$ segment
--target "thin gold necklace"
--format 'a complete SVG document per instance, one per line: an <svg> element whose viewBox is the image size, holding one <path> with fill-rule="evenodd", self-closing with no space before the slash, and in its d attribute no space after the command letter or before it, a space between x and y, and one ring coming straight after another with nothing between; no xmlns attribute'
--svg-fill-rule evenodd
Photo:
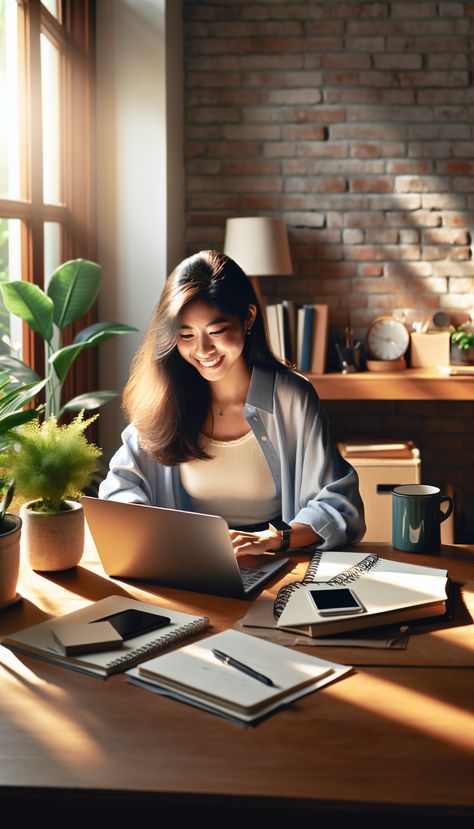
<svg viewBox="0 0 474 829"><path fill-rule="evenodd" d="M237 402L245 402L239 397L228 402L219 404L216 401L214 404L217 410L217 416L223 417L226 409L227 409L232 405Z"/></svg>

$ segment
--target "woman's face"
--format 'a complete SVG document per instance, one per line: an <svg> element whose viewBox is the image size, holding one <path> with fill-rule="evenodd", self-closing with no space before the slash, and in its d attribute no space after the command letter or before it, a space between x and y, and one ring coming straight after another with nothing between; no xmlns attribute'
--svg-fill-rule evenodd
<svg viewBox="0 0 474 829"><path fill-rule="evenodd" d="M244 363L243 350L247 327L253 323L256 311L255 306L250 306L245 327L237 316L224 314L201 300L194 300L184 306L180 316L179 337L177 347L180 354L187 362L194 366L204 379L210 382L223 379L233 367Z"/></svg>

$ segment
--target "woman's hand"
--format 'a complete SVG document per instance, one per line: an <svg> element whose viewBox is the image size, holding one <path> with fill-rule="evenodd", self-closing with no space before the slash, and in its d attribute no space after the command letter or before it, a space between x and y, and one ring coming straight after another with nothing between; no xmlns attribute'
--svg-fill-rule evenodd
<svg viewBox="0 0 474 829"><path fill-rule="evenodd" d="M280 536L269 529L259 532L248 532L237 530L229 530L230 536L236 557L251 554L257 555L269 551L275 551L279 549L281 544Z"/></svg>

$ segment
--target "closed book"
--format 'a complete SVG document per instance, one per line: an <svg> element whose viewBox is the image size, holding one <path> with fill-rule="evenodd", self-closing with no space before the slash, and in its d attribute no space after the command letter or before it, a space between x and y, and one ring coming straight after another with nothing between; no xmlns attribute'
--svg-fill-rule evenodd
<svg viewBox="0 0 474 829"><path fill-rule="evenodd" d="M268 337L270 349L277 359L283 359L283 347L280 338L280 330L277 305L267 305L266 310Z"/></svg>
<svg viewBox="0 0 474 829"><path fill-rule="evenodd" d="M329 306L321 304L313 304L313 311L312 340L312 348L310 372L314 374L321 374L325 372L327 352L329 317Z"/></svg>
<svg viewBox="0 0 474 829"><path fill-rule="evenodd" d="M193 636L209 626L209 618L202 616L195 616L117 595L112 595L77 611L45 621L4 637L1 641L3 645L13 650L40 658L73 669L104 678L111 674L123 671L147 659L165 649ZM65 656L52 634L60 625L89 623L128 609L140 610L145 612L169 617L171 624L153 631L131 638L124 642L120 650L111 650L74 656Z"/></svg>
<svg viewBox="0 0 474 829"><path fill-rule="evenodd" d="M314 310L312 305L306 305L302 307L304 311L303 318L303 324L301 348L300 369L305 372L309 372L311 368L313 343L313 324Z"/></svg>
<svg viewBox="0 0 474 829"><path fill-rule="evenodd" d="M226 630L148 661L126 673L132 682L172 697L236 720L250 723L270 713L279 707L332 681L348 672L351 668L301 653L295 654L294 650L233 630ZM267 684L229 664L224 664L212 653L216 649L272 681L272 685Z"/></svg>

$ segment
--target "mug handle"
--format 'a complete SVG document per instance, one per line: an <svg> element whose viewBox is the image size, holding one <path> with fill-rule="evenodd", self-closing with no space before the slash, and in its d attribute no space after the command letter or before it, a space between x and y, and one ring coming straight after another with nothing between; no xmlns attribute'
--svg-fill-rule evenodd
<svg viewBox="0 0 474 829"><path fill-rule="evenodd" d="M454 504L454 499L450 496L442 496L440 499L440 505L447 501L448 503L448 507L446 511L440 510L440 523L444 522L451 514L453 512Z"/></svg>

